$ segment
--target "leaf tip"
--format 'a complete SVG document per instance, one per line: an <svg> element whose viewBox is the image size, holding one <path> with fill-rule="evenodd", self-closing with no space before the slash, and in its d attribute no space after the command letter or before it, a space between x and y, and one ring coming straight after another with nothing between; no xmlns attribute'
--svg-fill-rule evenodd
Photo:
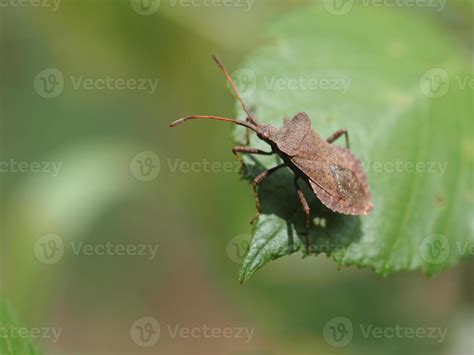
<svg viewBox="0 0 474 355"><path fill-rule="evenodd" d="M248 280L250 276L245 270L241 270L239 276L239 281L240 285L242 285Z"/></svg>

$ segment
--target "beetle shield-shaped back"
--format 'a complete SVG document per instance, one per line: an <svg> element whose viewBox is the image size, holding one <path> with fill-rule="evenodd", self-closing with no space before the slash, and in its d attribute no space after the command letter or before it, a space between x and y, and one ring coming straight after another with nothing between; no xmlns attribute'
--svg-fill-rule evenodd
<svg viewBox="0 0 474 355"><path fill-rule="evenodd" d="M334 211L347 214L365 215L372 210L371 197L368 187L367 178L358 159L347 149L340 146L330 144L314 132L311 127L311 122L306 113L298 113L293 119L285 123L283 127L277 130L272 138L282 153L288 156L291 161L305 176L314 192L325 206Z"/></svg>
<svg viewBox="0 0 474 355"><path fill-rule="evenodd" d="M290 121L286 122L282 128L278 129L273 139L279 149L284 153L289 156L293 156L299 152L300 146L303 142L305 137L311 130L311 122L309 118L306 113L297 113Z"/></svg>

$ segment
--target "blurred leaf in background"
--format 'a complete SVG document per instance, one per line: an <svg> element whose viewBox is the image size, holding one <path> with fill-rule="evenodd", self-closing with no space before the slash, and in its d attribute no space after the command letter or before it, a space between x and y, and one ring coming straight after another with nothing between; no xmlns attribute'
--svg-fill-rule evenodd
<svg viewBox="0 0 474 355"><path fill-rule="evenodd" d="M38 348L29 337L30 331L29 329L20 324L17 314L9 302L2 297L0 300L0 329L1 333L0 338L0 353L3 355L40 355L42 354ZM37 337L41 330L35 333Z"/></svg>

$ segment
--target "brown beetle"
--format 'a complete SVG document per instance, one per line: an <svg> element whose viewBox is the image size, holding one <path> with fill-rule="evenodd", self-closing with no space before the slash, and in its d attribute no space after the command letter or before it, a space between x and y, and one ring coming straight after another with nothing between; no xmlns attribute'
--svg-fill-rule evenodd
<svg viewBox="0 0 474 355"><path fill-rule="evenodd" d="M359 160L350 152L348 134L345 129L341 129L325 140L315 133L311 126L311 122L307 114L303 112L297 114L290 120L285 120L283 127L277 128L270 125L259 124L256 118L243 101L239 94L233 81L224 65L217 57L213 56L214 60L224 73L238 99L247 115L246 121L214 116L188 116L171 123L169 127L173 127L186 121L194 119L209 119L229 122L246 127L255 132L258 137L270 145L272 151L268 152L246 146L233 147L233 154L241 153L267 155L278 154L283 161L283 163L259 174L253 181L253 188L256 201L257 214L253 221L257 218L260 212L260 203L257 190L258 184L280 168L287 167L293 170L295 187L306 217L306 244L308 252L311 244L310 236L311 218L310 209L302 190L298 184L298 180L304 180L323 204L333 211L351 215L368 215L372 209L371 197L366 176ZM345 135L347 148L330 144L343 135Z"/></svg>

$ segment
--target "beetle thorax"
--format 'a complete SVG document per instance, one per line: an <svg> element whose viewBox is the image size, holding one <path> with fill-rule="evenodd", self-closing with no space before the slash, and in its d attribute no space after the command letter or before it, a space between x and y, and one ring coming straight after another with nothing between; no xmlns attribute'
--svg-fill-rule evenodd
<svg viewBox="0 0 474 355"><path fill-rule="evenodd" d="M277 128L270 125L261 125L257 127L257 133L258 137L266 141L272 141L272 137L277 130Z"/></svg>

